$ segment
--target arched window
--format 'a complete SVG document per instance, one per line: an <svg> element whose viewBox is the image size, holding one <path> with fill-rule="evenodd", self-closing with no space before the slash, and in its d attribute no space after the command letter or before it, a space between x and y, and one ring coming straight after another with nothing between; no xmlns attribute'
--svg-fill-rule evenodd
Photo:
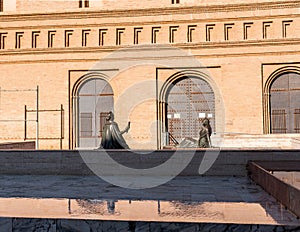
<svg viewBox="0 0 300 232"><path fill-rule="evenodd" d="M271 85L270 92L270 111L271 129L271 133L300 133L300 74L293 72L288 72L283 74L282 74L275 79Z"/></svg>
<svg viewBox="0 0 300 232"><path fill-rule="evenodd" d="M78 93L77 108L78 106L77 115L78 119L77 122L78 140L77 138L78 143L77 147L98 147L100 142L101 134L103 126L105 122L105 118L108 112L113 110L114 106L113 95L113 91L109 83L102 79L96 78L92 78L94 79L89 79L81 84Z"/></svg>
<svg viewBox="0 0 300 232"><path fill-rule="evenodd" d="M198 139L201 120L206 117L210 119L211 125L214 132L215 126L215 95L210 85L203 79L196 77L188 76L176 80L169 88L167 92L166 105L166 125L170 138L169 145L174 145L174 142L179 142L186 138Z"/></svg>

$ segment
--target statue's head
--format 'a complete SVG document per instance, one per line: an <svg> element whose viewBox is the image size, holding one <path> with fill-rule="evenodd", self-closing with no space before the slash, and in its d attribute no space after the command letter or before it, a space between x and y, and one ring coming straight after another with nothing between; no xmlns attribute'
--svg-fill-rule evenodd
<svg viewBox="0 0 300 232"><path fill-rule="evenodd" d="M114 115L112 111L110 111L107 116L106 119L108 121L114 121Z"/></svg>
<svg viewBox="0 0 300 232"><path fill-rule="evenodd" d="M202 121L203 126L206 126L210 124L208 123L210 123L208 118L204 118Z"/></svg>

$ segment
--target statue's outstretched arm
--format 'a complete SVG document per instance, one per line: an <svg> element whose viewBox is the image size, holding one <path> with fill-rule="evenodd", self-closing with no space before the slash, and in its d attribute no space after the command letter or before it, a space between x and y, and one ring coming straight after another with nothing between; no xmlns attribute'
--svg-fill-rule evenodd
<svg viewBox="0 0 300 232"><path fill-rule="evenodd" d="M126 128L122 131L119 132L122 134L124 134L126 132L127 133L129 131L130 127L130 122L128 122L128 124Z"/></svg>

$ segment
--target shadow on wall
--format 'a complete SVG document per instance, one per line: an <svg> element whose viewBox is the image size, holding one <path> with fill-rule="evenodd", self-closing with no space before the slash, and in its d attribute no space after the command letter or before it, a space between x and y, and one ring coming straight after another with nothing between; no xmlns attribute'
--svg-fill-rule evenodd
<svg viewBox="0 0 300 232"><path fill-rule="evenodd" d="M35 141L29 141L27 142L18 142L4 143L0 143L0 150L35 150Z"/></svg>

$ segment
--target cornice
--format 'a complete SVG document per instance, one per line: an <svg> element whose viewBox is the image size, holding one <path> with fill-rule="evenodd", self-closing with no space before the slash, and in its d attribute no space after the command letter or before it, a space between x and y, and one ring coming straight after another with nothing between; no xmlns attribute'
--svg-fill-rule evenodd
<svg viewBox="0 0 300 232"><path fill-rule="evenodd" d="M63 59L40 59L36 60L28 59L9 61L4 61L0 60L0 64L26 64L31 63L35 64L40 63L60 63L73 62L78 63L95 62L99 62L99 59L90 58L82 59L74 59L70 58L66 59L65 58ZM192 56L199 59L202 58L216 58L235 57L243 57L248 56L246 57L255 56L259 56L263 53L261 52L249 52L245 53L237 52L232 52L234 53L225 54L221 53L201 54L196 54ZM300 51L290 50L286 50L288 51L280 52L280 56L285 55L299 55ZM278 57L279 53L275 51L271 51L269 52L264 52L263 54L267 56L272 56L274 55ZM168 57L170 59L181 58L183 57ZM155 61L155 58L151 59Z"/></svg>
<svg viewBox="0 0 300 232"><path fill-rule="evenodd" d="M129 21L125 22L117 22L101 23L97 24L93 23L82 23L81 24L79 20L76 24L55 24L41 25L19 26L9 26L1 27L0 25L0 30L32 30L51 29L55 28L56 29L77 28L84 29L82 28L111 27L116 27L120 26L124 27L129 26L145 26L157 24L163 25L174 24L178 25L181 24L188 24L207 23L230 22L250 21L259 20L288 19L300 18L300 14L296 13L294 14L284 15L275 15L271 16L267 15L263 16L247 16L236 18L231 17L223 18L210 18L196 19L178 20L174 21L170 20L162 20L158 19L157 21L149 21L133 22Z"/></svg>
<svg viewBox="0 0 300 232"><path fill-rule="evenodd" d="M108 18L131 17L154 16L164 15L185 14L195 14L208 13L225 12L246 11L269 10L275 9L294 8L300 8L300 0L291 0L289 1L276 1L264 3L249 3L237 4L202 6L171 7L161 8L134 9L118 10L100 10L90 9L86 10L65 12L45 13L30 13L4 14L0 15L0 21L5 22L13 21L36 20L47 20L70 19L95 18Z"/></svg>
<svg viewBox="0 0 300 232"><path fill-rule="evenodd" d="M300 45L300 39L271 39L269 40L252 40L242 41L212 42L190 43L166 44L166 46L161 45L157 46L157 50L161 51L163 49L171 49L174 47L185 49L217 49L219 48L224 49L229 49L237 47L239 48L244 47L255 47L278 46L283 46ZM118 50L122 51L126 51L127 48L133 51L144 51L156 49L155 47L147 45L143 46L137 46L136 48L133 46L114 46L92 47L87 47L65 48L56 48L24 49L20 49L0 50L0 56L4 57L5 56L34 55L44 55L59 54L80 53L111 52ZM145 58L147 57L139 57L139 59ZM294 52L300 53L300 50ZM136 57L132 57L132 59L136 59ZM261 53L265 53L263 50ZM131 59L130 57L127 58ZM247 54L247 52L244 53Z"/></svg>

